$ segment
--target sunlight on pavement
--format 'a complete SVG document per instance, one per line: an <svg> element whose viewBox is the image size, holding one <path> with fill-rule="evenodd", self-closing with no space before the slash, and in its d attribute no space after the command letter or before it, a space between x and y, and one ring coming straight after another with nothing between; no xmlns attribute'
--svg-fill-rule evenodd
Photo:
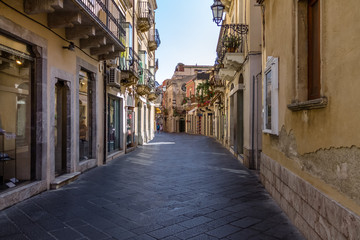
<svg viewBox="0 0 360 240"><path fill-rule="evenodd" d="M130 162L136 164L144 165L145 166L149 166L153 164L155 162L148 160L147 160L136 158L129 158L125 161Z"/></svg>
<svg viewBox="0 0 360 240"><path fill-rule="evenodd" d="M144 145L168 145L175 144L175 142L156 142L152 143L144 143Z"/></svg>
<svg viewBox="0 0 360 240"><path fill-rule="evenodd" d="M228 154L224 153L210 152L198 152L200 153L207 154L220 155L226 156Z"/></svg>

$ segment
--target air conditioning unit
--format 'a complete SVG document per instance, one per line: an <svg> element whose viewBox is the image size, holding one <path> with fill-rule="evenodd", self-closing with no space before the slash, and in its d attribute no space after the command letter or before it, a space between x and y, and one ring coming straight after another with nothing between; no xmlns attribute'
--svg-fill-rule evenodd
<svg viewBox="0 0 360 240"><path fill-rule="evenodd" d="M108 80L108 85L111 86L120 87L121 75L121 71L117 68L113 67L115 68L110 68Z"/></svg>

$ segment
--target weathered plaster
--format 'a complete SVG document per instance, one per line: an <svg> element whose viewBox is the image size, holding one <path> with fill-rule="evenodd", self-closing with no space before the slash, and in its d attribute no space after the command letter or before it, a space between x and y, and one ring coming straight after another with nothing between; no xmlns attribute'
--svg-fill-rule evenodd
<svg viewBox="0 0 360 240"><path fill-rule="evenodd" d="M326 183L331 185L360 205L360 165L358 160L360 159L360 148L356 146L331 147L327 149L318 149L315 151L302 154L298 154L297 145L296 137L291 129L288 134L284 126L283 126L278 137L276 136L272 136L272 147L283 153L288 158L292 159L298 164L302 170L322 180Z"/></svg>
<svg viewBox="0 0 360 240"><path fill-rule="evenodd" d="M301 161L305 170L334 186L339 190L355 201L360 205L360 166L359 162L360 156L360 148L356 146L349 147L344 147L336 148L332 147L328 149L320 149L315 152L305 154L300 157Z"/></svg>

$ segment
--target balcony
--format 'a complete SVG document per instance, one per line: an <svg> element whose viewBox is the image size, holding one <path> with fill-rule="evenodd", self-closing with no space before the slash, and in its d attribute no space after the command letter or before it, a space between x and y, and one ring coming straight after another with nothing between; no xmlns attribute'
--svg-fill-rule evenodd
<svg viewBox="0 0 360 240"><path fill-rule="evenodd" d="M159 59L156 59L155 62L155 73L159 68Z"/></svg>
<svg viewBox="0 0 360 240"><path fill-rule="evenodd" d="M150 3L147 1L139 1L138 4L138 15L137 22L139 31L144 32L148 32L151 27L154 21L153 11L152 11Z"/></svg>
<svg viewBox="0 0 360 240"><path fill-rule="evenodd" d="M149 92L147 97L149 101L151 101L155 100L158 96L160 94L156 93L155 84L155 77L149 70L149 78L148 85L150 89L150 92Z"/></svg>
<svg viewBox="0 0 360 240"><path fill-rule="evenodd" d="M220 67L219 73L220 77L226 80L232 80L238 70L240 70L244 62L245 58L245 47L246 35L248 31L248 26L243 24L226 24L228 25L223 25L220 31L218 43L217 48L217 54L218 56L217 61Z"/></svg>
<svg viewBox="0 0 360 240"><path fill-rule="evenodd" d="M212 76L209 81L210 86L212 86L213 87L215 91L220 91L224 90L225 84L225 80L224 80L217 74L216 74Z"/></svg>
<svg viewBox="0 0 360 240"><path fill-rule="evenodd" d="M143 69L143 71L136 85L136 91L139 95L143 96L149 94L151 90L150 85L149 85L151 80L150 79L151 75L152 75L150 71L147 69Z"/></svg>
<svg viewBox="0 0 360 240"><path fill-rule="evenodd" d="M148 41L149 50L152 51L156 50L159 47L160 43L161 43L159 34L158 29L156 29L153 27L152 27L149 32L149 43Z"/></svg>
<svg viewBox="0 0 360 240"><path fill-rule="evenodd" d="M119 67L121 71L121 85L124 86L128 86L135 85L139 79L142 70L139 63L140 62L139 57L132 48L126 48L126 51L122 53L121 54L120 56Z"/></svg>
<svg viewBox="0 0 360 240"><path fill-rule="evenodd" d="M56 0L50 1L24 0L24 11L29 15L47 13L47 25L51 28L65 29L65 35L68 40L80 40L80 49L90 49L90 54L98 56L99 60L115 59L118 55L126 49L123 44L125 37L125 32L121 25L125 18L114 0Z"/></svg>

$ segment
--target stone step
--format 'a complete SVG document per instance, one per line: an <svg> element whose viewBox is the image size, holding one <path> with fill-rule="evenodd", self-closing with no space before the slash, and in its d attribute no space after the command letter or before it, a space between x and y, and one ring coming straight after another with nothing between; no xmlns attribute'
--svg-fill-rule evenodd
<svg viewBox="0 0 360 240"><path fill-rule="evenodd" d="M70 173L61 175L55 178L53 182L50 184L50 188L53 189L57 189L76 180L81 173L79 172L73 172L75 173Z"/></svg>

